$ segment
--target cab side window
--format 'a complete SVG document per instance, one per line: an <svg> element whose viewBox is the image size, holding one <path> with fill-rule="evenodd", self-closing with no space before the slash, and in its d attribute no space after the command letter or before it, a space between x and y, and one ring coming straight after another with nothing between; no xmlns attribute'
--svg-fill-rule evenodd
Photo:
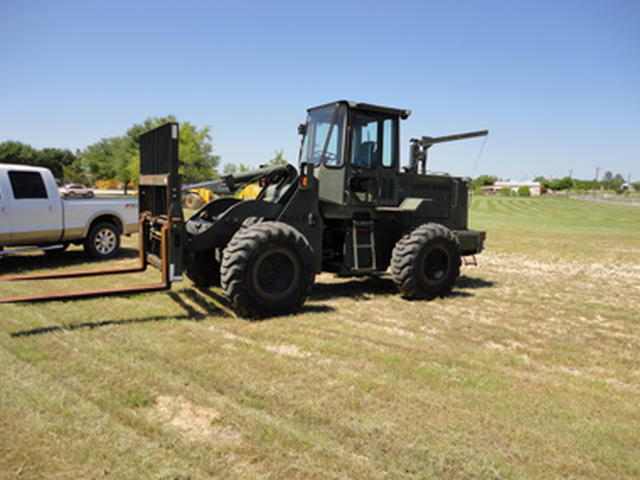
<svg viewBox="0 0 640 480"><path fill-rule="evenodd" d="M352 132L351 159L351 164L356 167L363 168L374 168L377 164L379 151L378 138L378 119L374 117L360 114L357 114L354 119Z"/></svg>
<svg viewBox="0 0 640 480"><path fill-rule="evenodd" d="M396 121L392 119L385 119L382 123L382 131L383 135L382 146L382 157L381 162L383 167L389 168L395 166L397 154L396 137L395 133L396 127Z"/></svg>
<svg viewBox="0 0 640 480"><path fill-rule="evenodd" d="M45 185L41 174L37 172L32 172L10 171L8 174L12 188L14 197L16 200L21 199L46 199L48 198Z"/></svg>

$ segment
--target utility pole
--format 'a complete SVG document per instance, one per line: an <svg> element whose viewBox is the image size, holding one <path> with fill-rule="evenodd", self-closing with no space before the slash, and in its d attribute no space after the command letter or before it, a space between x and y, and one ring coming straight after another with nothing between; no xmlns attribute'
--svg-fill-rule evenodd
<svg viewBox="0 0 640 480"><path fill-rule="evenodd" d="M596 171L595 178L596 182L598 181L599 177L599 175L600 167L596 167Z"/></svg>

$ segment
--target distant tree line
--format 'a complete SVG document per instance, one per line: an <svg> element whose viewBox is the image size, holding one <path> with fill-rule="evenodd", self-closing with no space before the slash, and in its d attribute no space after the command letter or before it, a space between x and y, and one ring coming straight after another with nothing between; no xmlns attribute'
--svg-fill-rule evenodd
<svg viewBox="0 0 640 480"><path fill-rule="evenodd" d="M25 165L42 166L50 169L55 177L60 179L65 178L73 178L72 182L76 181L76 174L79 167L78 158L76 154L67 149L50 148L36 149L25 143L10 140L0 143L0 163L7 163Z"/></svg>
<svg viewBox="0 0 640 480"><path fill-rule="evenodd" d="M139 138L142 133L170 121L178 121L173 114L163 117L153 117L132 126L121 136L104 138L95 143L75 152L66 149L52 148L36 149L25 143L10 140L0 143L0 163L10 163L48 167L55 177L68 183L82 183L93 184L99 180L117 180L123 183L125 188L135 183L139 175ZM179 150L181 166L180 170L185 184L194 183L219 178L220 157L214 154L209 126L199 128L186 120L180 124ZM596 190L619 191L626 182L622 174L606 171L601 180L582 180L569 177L550 179L540 176L534 179L542 184L546 189L556 191L591 191ZM480 175L471 181L472 189L479 190L484 186L489 186L500 180L496 175ZM246 171L256 167L241 163L226 163L222 168L223 175ZM273 158L267 161L265 165L282 165L288 163L284 156L283 150L276 150ZM640 191L640 182L631 183L636 191ZM522 196L527 195L523 188Z"/></svg>
<svg viewBox="0 0 640 480"><path fill-rule="evenodd" d="M0 163L9 163L39 166L49 168L57 179L70 183L86 183L93 184L97 181L114 179L123 183L126 188L137 180L139 173L139 155L140 135L144 132L170 121L178 121L174 115L163 117L154 117L132 126L121 136L105 138L74 153L66 149L46 148L39 150L27 144L15 141L7 141L0 143ZM192 183L216 178L220 157L212 154L213 148L211 143L210 126L199 128L189 122L181 122L179 135L180 171L185 182Z"/></svg>
<svg viewBox="0 0 640 480"><path fill-rule="evenodd" d="M607 171L601 180L582 180L569 177L565 177L556 179L548 179L542 176L537 177L533 180L538 182L548 190L557 191L591 191L596 190L621 191L623 185L627 183L622 175L618 173L614 175L611 171ZM484 186L489 186L500 180L498 177L490 175L481 175L472 180L471 185L474 190L479 190ZM632 184L636 191L640 191L640 182L633 182ZM525 196L524 189L522 195Z"/></svg>
<svg viewBox="0 0 640 480"><path fill-rule="evenodd" d="M620 190L623 185L627 183L624 178L620 173L613 174L611 171L607 171L601 180L582 180L569 177L564 177L560 179L547 179L544 177L537 177L534 181L539 181L544 187L555 191L570 190ZM640 182L636 182L634 186L640 186Z"/></svg>
<svg viewBox="0 0 640 480"><path fill-rule="evenodd" d="M249 166L243 163L235 164L237 163L226 163L223 167L223 175L232 175L232 174L245 172L259 167L256 166ZM275 151L275 156L264 164L259 165L261 166L270 166L285 165L289 163L284 157L284 150L280 149Z"/></svg>
<svg viewBox="0 0 640 480"><path fill-rule="evenodd" d="M0 163L8 163L48 167L57 179L66 183L83 183L92 185L101 180L116 180L122 183L126 189L137 181L139 174L139 155L140 135L144 132L170 121L178 121L174 115L149 118L141 123L132 125L122 136L103 138L95 143L75 152L65 149L50 148L36 149L27 144L11 140L0 143ZM179 142L180 170L185 184L211 180L219 177L220 156L214 155L209 126L200 128L189 122L181 122L180 127ZM246 171L257 167L251 167L243 163L225 163L221 174L230 174ZM276 150L273 158L264 163L267 165L282 165L287 163L283 150Z"/></svg>
<svg viewBox="0 0 640 480"><path fill-rule="evenodd" d="M145 132L168 122L178 122L174 115L169 116L148 118L144 122L131 126L123 136L104 138L81 151L79 155L82 168L86 170L93 180L116 179L124 184L125 188L136 181L139 175L140 155L139 157L140 135ZM213 148L211 142L210 127L206 126L200 129L190 122L180 122L179 137L180 172L185 183L194 183L213 179L218 177L217 169L221 157L212 154Z"/></svg>

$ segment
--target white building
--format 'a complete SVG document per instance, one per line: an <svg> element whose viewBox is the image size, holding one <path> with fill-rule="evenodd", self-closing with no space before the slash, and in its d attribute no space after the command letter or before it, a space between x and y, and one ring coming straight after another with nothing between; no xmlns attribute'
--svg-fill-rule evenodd
<svg viewBox="0 0 640 480"><path fill-rule="evenodd" d="M522 186L529 188L532 196L538 196L543 193L544 189L540 182L530 181L497 181L493 185L486 187L482 187L488 193L498 194L503 188L509 188L516 195L518 191Z"/></svg>

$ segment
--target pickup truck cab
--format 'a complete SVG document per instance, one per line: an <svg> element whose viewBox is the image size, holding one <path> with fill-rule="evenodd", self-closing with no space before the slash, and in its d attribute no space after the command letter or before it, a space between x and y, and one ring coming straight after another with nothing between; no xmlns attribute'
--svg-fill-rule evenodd
<svg viewBox="0 0 640 480"><path fill-rule="evenodd" d="M138 218L138 202L136 198L101 198L77 200L66 200L61 197L52 173L46 168L18 165L0 164L0 251L9 246L34 246L47 249L65 248L70 244L83 244L86 252L94 258L105 259L113 257L119 249L121 235L129 235L137 232Z"/></svg>

